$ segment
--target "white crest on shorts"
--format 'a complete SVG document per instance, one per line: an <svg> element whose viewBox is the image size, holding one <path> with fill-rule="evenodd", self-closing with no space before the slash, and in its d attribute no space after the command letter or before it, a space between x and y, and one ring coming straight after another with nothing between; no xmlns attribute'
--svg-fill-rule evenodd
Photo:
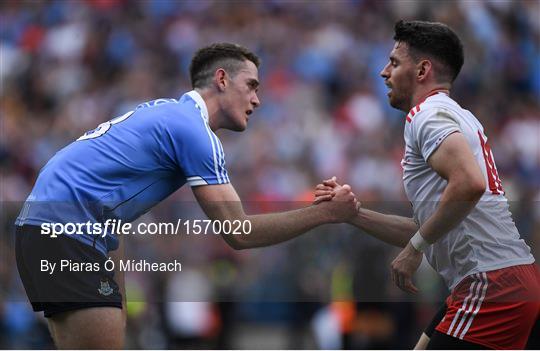
<svg viewBox="0 0 540 351"><path fill-rule="evenodd" d="M106 296L110 295L113 293L113 289L110 286L108 280L104 280L106 281L100 281L100 283L101 287L98 290L98 291L101 295Z"/></svg>

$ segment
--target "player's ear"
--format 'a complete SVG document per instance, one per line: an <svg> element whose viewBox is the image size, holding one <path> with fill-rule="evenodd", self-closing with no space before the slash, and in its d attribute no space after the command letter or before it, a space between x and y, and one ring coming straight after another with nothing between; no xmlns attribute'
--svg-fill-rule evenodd
<svg viewBox="0 0 540 351"><path fill-rule="evenodd" d="M417 78L420 82L426 79L428 75L432 68L432 65L431 61L427 60L421 60L417 65Z"/></svg>
<svg viewBox="0 0 540 351"><path fill-rule="evenodd" d="M224 91L228 83L227 80L227 75L226 71L222 68L220 68L215 71L214 78L214 80L216 84L219 91L222 92Z"/></svg>

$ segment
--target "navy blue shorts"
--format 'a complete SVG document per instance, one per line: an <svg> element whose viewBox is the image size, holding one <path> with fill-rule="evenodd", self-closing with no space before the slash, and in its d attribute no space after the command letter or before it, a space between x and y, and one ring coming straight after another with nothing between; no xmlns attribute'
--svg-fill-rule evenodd
<svg viewBox="0 0 540 351"><path fill-rule="evenodd" d="M93 307L113 307L122 308L122 298L118 285L114 279L114 272L105 270L105 262L108 258L94 248L65 235L60 235L55 238L41 234L40 227L27 225L16 227L16 258L17 266L22 282L34 311L43 311L46 318L50 317L58 313ZM54 272L49 268L54 264Z"/></svg>

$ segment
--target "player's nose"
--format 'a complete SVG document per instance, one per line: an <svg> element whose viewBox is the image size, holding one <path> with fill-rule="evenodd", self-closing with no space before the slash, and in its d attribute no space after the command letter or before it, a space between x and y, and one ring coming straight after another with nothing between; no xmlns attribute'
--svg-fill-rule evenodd
<svg viewBox="0 0 540 351"><path fill-rule="evenodd" d="M380 73L379 73L381 77L386 79L387 78L389 77L389 64L387 64L381 71Z"/></svg>
<svg viewBox="0 0 540 351"><path fill-rule="evenodd" d="M257 95L258 94L254 94L251 100L251 103L254 108L258 108L260 105L260 101Z"/></svg>

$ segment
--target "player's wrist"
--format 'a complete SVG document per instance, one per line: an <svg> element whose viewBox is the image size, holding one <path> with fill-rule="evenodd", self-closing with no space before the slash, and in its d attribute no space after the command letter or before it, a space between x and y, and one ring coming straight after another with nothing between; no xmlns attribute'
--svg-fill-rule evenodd
<svg viewBox="0 0 540 351"><path fill-rule="evenodd" d="M360 225L362 224L361 217L363 209L362 208L360 204L358 202L357 207L357 213L353 216L349 218L346 222L347 223L353 225Z"/></svg>
<svg viewBox="0 0 540 351"><path fill-rule="evenodd" d="M412 238L410 239L409 243L412 247L418 251L423 253L431 244L424 239L419 230L418 230Z"/></svg>
<svg viewBox="0 0 540 351"><path fill-rule="evenodd" d="M319 225L331 223L339 223L338 216L334 212L331 205L330 201L324 201L320 203L310 207L313 211L316 219L316 224Z"/></svg>

